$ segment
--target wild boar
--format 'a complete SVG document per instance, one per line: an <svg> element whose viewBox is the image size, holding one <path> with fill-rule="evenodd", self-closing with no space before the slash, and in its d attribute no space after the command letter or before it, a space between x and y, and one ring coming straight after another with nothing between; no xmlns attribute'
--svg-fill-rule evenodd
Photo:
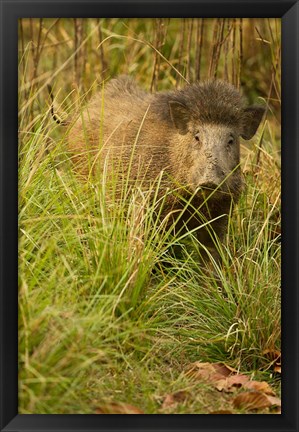
<svg viewBox="0 0 299 432"><path fill-rule="evenodd" d="M144 91L129 77L121 76L112 80L90 100L86 107L71 127L68 138L68 147L72 154L76 169L85 178L104 169L108 172L116 168L120 177L127 177L142 184L153 181L163 172L164 182L160 183L161 194L172 189L180 191L168 195L161 213L162 217L169 214L171 223L178 217L176 229L193 229L200 226L197 232L199 242L207 248L215 258L219 258L215 245L215 235L223 242L227 230L228 216L233 205L238 201L243 185L240 164L240 137L246 140L251 139L256 132L264 113L264 108L260 106L247 106L238 90L234 86L219 80L215 80L187 85L182 89L151 94ZM210 223L201 228L208 220Z"/></svg>

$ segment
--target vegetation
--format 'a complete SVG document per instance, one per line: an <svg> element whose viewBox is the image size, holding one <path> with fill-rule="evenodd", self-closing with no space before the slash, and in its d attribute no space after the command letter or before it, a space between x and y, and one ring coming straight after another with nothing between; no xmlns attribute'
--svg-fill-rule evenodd
<svg viewBox="0 0 299 432"><path fill-rule="evenodd" d="M273 354L280 351L280 83L280 19L20 19L19 24L19 413L95 413L103 404L121 402L136 406L146 413L206 413L227 407L228 397L187 376L185 372L192 361L222 362L254 377L270 382L279 396L279 376L273 372ZM155 215L159 208L158 199L150 200L160 182L146 193L136 186L133 190L125 183L121 201L108 200L105 178L82 183L72 171L71 156L65 152L66 130L52 120L47 84L51 83L54 89L56 110L62 118L80 108L103 81L121 73L133 74L144 87L153 91L171 88L197 79L222 78L240 87L250 102L258 101L267 105L267 115L257 135L249 144L242 143L242 168L247 186L231 218L226 245L218 245L223 261L221 266L212 263L209 269L199 266L196 232L174 238ZM192 398L166 409L162 404L165 396L177 391L188 391ZM180 256L173 255L172 251L179 244L183 250Z"/></svg>

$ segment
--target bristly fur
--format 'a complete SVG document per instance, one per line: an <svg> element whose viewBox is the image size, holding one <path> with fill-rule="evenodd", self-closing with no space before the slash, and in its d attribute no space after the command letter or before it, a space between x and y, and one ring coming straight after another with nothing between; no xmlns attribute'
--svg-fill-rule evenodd
<svg viewBox="0 0 299 432"><path fill-rule="evenodd" d="M133 97L139 99L144 99L150 95L143 90L136 83L130 76L125 75L121 75L116 78L112 79L108 83L106 87L104 83L105 95L109 97L114 97L118 98L121 95L128 97Z"/></svg>
<svg viewBox="0 0 299 432"><path fill-rule="evenodd" d="M187 108L190 113L190 118L205 123L212 123L238 126L243 124L245 101L237 89L232 85L226 82L219 80L213 80L202 82L197 82L193 84L185 86L183 89L150 94L141 89L132 78L126 75L122 75L117 78L110 81L105 89L106 96L118 98L122 95L131 98L138 99L141 101L147 100L151 105L152 111L156 113L158 118L162 119L168 123L172 124L169 107L169 102L178 102Z"/></svg>
<svg viewBox="0 0 299 432"><path fill-rule="evenodd" d="M217 255L213 238L214 234L222 241L226 233L229 213L238 200L242 186L242 177L240 167L240 136L249 139L253 136L260 122L262 112L246 105L237 89L230 84L217 80L187 85L181 90L162 92L150 94L144 91L129 76L122 76L103 84L101 91L94 96L81 116L78 117L70 131L68 139L68 148L73 154L72 159L83 179L105 171L110 179L120 181L116 186L121 188L123 179L146 188L153 184L163 173L163 179L159 186L159 197L163 198L162 208L159 213L162 220L176 223L176 228L189 229L197 228L203 223L199 220L203 216L210 222L207 228L201 228L198 233L199 242L212 250L216 259ZM186 201L192 196L192 205L186 207Z"/></svg>
<svg viewBox="0 0 299 432"><path fill-rule="evenodd" d="M186 107L190 113L192 118L203 122L210 123L233 125L241 125L243 120L243 115L244 101L242 97L235 87L225 82L218 80L214 80L201 83L194 83L180 90L164 92L153 95L153 100L152 105L155 112L166 121L171 122L168 105L170 101L178 102Z"/></svg>

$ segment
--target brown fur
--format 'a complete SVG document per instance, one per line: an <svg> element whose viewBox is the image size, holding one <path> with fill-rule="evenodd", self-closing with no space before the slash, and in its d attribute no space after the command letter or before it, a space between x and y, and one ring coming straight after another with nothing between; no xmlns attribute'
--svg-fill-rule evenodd
<svg viewBox="0 0 299 432"><path fill-rule="evenodd" d="M261 120L264 110L260 107L245 107L244 101L240 94L233 86L221 81L212 81L188 85L184 89L150 94L140 89L130 77L122 76L109 82L105 88L94 96L81 115L75 122L69 133L68 143L69 149L72 153L77 171L85 178L105 169L109 172L116 169L121 178L129 175L130 180L137 180L144 184L155 180L163 170L165 174L161 189L161 194L168 188L181 187L181 196L188 200L193 195L191 204L180 220L178 227L186 223L190 229L199 226L203 223L200 216L195 216L193 207L198 208L204 219L209 220L222 215L220 220L212 222L211 226L222 241L226 231L228 216L231 206L238 200L242 187L242 179L239 165L240 159L239 136L249 139L253 136ZM164 216L171 211L184 208L184 200L173 194L167 198L162 214ZM199 229L198 234L199 240L214 252L213 236L205 229ZM203 204L209 192L213 195Z"/></svg>

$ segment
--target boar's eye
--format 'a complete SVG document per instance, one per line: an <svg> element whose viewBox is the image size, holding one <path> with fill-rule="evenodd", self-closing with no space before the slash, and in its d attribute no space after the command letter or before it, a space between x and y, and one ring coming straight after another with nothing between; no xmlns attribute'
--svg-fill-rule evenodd
<svg viewBox="0 0 299 432"><path fill-rule="evenodd" d="M227 142L227 146L228 148L232 146L234 144L235 140L236 139L232 136L234 135L230 135Z"/></svg>
<svg viewBox="0 0 299 432"><path fill-rule="evenodd" d="M198 132L195 136L195 140L199 142L200 140L199 134Z"/></svg>

